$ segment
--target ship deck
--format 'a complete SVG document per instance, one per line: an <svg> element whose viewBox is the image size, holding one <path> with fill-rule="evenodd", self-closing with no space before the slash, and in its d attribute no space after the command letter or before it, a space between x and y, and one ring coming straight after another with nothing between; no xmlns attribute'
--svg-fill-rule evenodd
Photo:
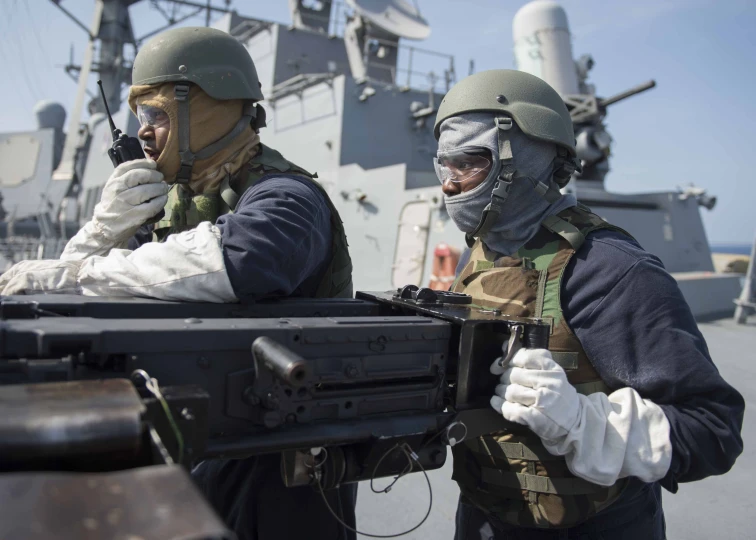
<svg viewBox="0 0 756 540"><path fill-rule="evenodd" d="M681 484L678 493L673 495L664 490L662 495L669 540L701 540L713 538L745 539L755 537L756 517L754 496L756 477L756 421L750 413L756 405L756 364L753 360L756 349L756 317L751 317L747 325L737 325L730 318L699 324L715 363L725 379L742 393L746 402L746 414L743 429L744 451L730 472L724 475L688 484ZM373 494L367 481L359 486L357 510L358 528L364 532L374 534L387 534L398 533L413 527L422 519L428 508L428 488L422 474L413 474L400 480L388 494ZM451 456L444 467L429 474L433 492L433 506L427 521L416 531L401 537L407 540L451 540L454 535L454 519L459 488L451 480ZM388 484L384 478L374 483L379 490Z"/></svg>

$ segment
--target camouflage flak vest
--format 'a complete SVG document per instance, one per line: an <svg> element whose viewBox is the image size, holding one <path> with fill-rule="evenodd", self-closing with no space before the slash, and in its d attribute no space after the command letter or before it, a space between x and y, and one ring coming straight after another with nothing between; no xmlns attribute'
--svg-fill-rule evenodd
<svg viewBox="0 0 756 540"><path fill-rule="evenodd" d="M165 217L153 227L153 240L163 242L169 235L192 229L205 221L215 222L221 215L232 213L244 192L268 175L283 174L305 178L311 181L323 196L329 209L332 234L331 260L317 288L315 298L351 298L353 294L352 277L352 266L343 224L337 211L326 192L315 179L317 175L312 174L285 159L280 153L261 144L258 152L249 162L246 168L233 177L226 177L218 193L214 194L192 195L180 186L176 185L170 190L165 208Z"/></svg>
<svg viewBox="0 0 756 540"><path fill-rule="evenodd" d="M600 486L574 476L569 470L564 458L551 455L542 444L539 437L523 426L516 426L512 431L493 433L453 446L454 466L453 478L459 484L463 500L478 507L496 521L524 527L563 528L579 524L615 501L626 484L624 479L609 487ZM560 299L561 283L565 268L588 234L599 229L622 230L609 224L582 206L568 209L545 220L537 234L513 256L499 257L478 241L473 245L470 259L455 281L451 290L472 295L474 304L480 307L498 309L509 316L541 317L551 323L550 350L554 360L565 369L569 381L580 393L611 392L593 367L584 350L563 316Z"/></svg>

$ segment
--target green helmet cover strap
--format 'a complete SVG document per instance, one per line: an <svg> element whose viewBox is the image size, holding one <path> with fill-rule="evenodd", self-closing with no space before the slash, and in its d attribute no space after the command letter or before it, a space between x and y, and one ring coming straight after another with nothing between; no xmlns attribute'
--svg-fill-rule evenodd
<svg viewBox="0 0 756 540"><path fill-rule="evenodd" d="M178 131L179 153L181 165L176 177L177 183L185 184L189 182L194 161L208 158L227 146L257 117L257 113L263 109L258 105L251 103L246 104L242 116L232 130L218 140L195 153L190 150L190 116L188 98L190 86L184 83L179 83L174 86L174 98L177 102L178 116Z"/></svg>
<svg viewBox="0 0 756 540"><path fill-rule="evenodd" d="M465 235L465 239L468 247L472 247L476 237L482 236L488 232L498 219L508 198L511 187L516 171L513 166L513 157L510 140L506 137L498 136L499 159L493 162L498 169L497 173L497 182L492 192L491 201L484 209L478 225L475 230ZM503 132L512 128L512 119L507 117L495 118L499 136Z"/></svg>

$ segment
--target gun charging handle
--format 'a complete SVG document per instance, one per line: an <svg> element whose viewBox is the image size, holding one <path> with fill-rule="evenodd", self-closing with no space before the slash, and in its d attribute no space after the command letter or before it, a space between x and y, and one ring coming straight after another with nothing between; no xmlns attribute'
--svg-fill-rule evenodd
<svg viewBox="0 0 756 540"><path fill-rule="evenodd" d="M108 149L108 154L114 167L126 162L138 159L145 159L146 157L138 139L127 135L116 128L111 114L109 110L101 80L98 80L98 84L107 115L113 139L113 143L110 149ZM143 225L147 225L156 223L165 217L165 211L161 209L159 213L145 222Z"/></svg>
<svg viewBox="0 0 756 540"><path fill-rule="evenodd" d="M524 325L522 324L515 324L510 327L510 337L505 349L506 353L502 355L499 360L499 365L503 367L507 366L518 350L522 348L535 349L548 349L550 330L550 325L546 324L540 319L534 319L535 324Z"/></svg>
<svg viewBox="0 0 756 540"><path fill-rule="evenodd" d="M306 385L311 379L311 369L309 363L303 358L287 348L268 337L263 336L256 339L252 345L252 353L256 362L260 362L284 383L296 388Z"/></svg>

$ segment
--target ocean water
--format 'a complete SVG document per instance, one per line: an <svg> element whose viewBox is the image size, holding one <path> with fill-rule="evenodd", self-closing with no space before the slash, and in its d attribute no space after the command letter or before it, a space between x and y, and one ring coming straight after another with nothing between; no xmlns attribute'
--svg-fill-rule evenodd
<svg viewBox="0 0 756 540"><path fill-rule="evenodd" d="M752 244L735 244L715 243L710 246L712 253L740 254L746 256L750 256L752 248Z"/></svg>

